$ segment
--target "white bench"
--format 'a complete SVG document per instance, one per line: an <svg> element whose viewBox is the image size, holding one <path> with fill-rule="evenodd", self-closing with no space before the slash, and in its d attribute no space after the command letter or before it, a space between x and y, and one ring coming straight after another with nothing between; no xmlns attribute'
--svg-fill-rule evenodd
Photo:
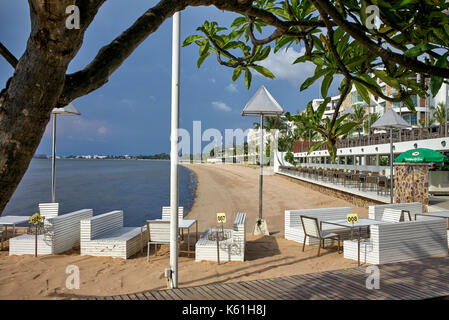
<svg viewBox="0 0 449 320"><path fill-rule="evenodd" d="M381 205L369 206L369 219L371 219L383 221L388 221L389 218L383 218L385 209L405 210L410 212L412 219L414 219L414 215L417 214L421 214L422 212L422 204L418 202L415 202L411 203L405 203L391 204Z"/></svg>
<svg viewBox="0 0 449 320"><path fill-rule="evenodd" d="M143 241L147 238L146 231L146 227L143 231L141 227L123 227L123 211L117 210L89 218L81 221L81 255L102 256L106 256L126 259L143 249Z"/></svg>
<svg viewBox="0 0 449 320"><path fill-rule="evenodd" d="M295 241L299 243L303 243L305 234L303 228L300 217L302 215L310 217L317 218L319 223L322 221L338 219L346 219L346 215L352 213L352 207L338 207L336 208L324 208L312 209L290 210L285 210L285 237L286 239ZM344 233L350 233L346 228L323 223L322 227L322 231ZM306 242L307 245L319 245L319 240L315 238L307 237ZM334 240L330 239L326 239L324 244L332 244Z"/></svg>
<svg viewBox="0 0 449 320"><path fill-rule="evenodd" d="M39 207L39 212L41 216L47 218L45 219L52 218L58 216L59 212L59 203L41 203L37 206Z"/></svg>
<svg viewBox="0 0 449 320"><path fill-rule="evenodd" d="M45 233L42 235L38 235L38 255L51 254L57 254L69 250L80 243L80 221L93 216L93 209L84 209L78 211L50 218L45 218L44 223ZM11 238L9 244L9 255L35 254L35 235L26 234L17 237Z"/></svg>
<svg viewBox="0 0 449 320"><path fill-rule="evenodd" d="M162 220L171 220L171 207L169 206L163 206L162 209ZM178 208L178 218L179 220L183 220L184 218L184 213L183 208L184 207L180 206Z"/></svg>
<svg viewBox="0 0 449 320"><path fill-rule="evenodd" d="M244 261L246 245L246 213L238 213L234 221L234 229L224 229L224 233L227 239L219 242L219 252L220 262L225 261L225 262L234 261ZM195 246L195 260L200 261L204 260L209 261L217 261L217 242L209 239L209 235L214 234L217 229L211 228L206 230L198 241ZM220 228L218 232L222 232Z"/></svg>
<svg viewBox="0 0 449 320"><path fill-rule="evenodd" d="M360 247L360 261L364 263L377 264L381 264L420 259L435 256L448 255L448 243L445 219L426 217L419 216L417 221L407 221L399 223L393 222L370 226L371 235L369 241L361 242ZM356 240L346 240L344 243L344 258L357 260L358 254L357 250L358 246Z"/></svg>

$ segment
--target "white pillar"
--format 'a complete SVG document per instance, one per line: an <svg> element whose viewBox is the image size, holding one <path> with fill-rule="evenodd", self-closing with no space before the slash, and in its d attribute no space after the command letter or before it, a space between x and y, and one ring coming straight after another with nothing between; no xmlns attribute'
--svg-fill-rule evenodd
<svg viewBox="0 0 449 320"><path fill-rule="evenodd" d="M171 168L170 173L170 204L171 210L170 233L170 267L172 274L172 280L170 284L171 288L178 288L178 137L179 115L179 86L180 64L180 13L176 12L173 17L172 53L172 85L171 108L171 145L170 164Z"/></svg>
<svg viewBox="0 0 449 320"><path fill-rule="evenodd" d="M57 115L53 113L53 128L52 147L52 189L51 187L52 195L52 202L54 203L56 202L55 197L55 193L56 173L55 163L56 159L56 127Z"/></svg>

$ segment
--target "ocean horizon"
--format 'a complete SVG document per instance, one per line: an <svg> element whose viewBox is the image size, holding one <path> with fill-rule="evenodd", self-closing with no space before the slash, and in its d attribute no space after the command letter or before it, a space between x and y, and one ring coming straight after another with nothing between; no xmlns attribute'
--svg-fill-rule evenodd
<svg viewBox="0 0 449 320"><path fill-rule="evenodd" d="M59 215L82 209L93 209L94 215L100 214L115 210L124 210L124 226L139 226L144 225L146 220L161 218L161 206L168 206L170 202L170 162L165 160L122 160L106 159L102 160L74 159L56 159L56 200L60 205ZM3 215L31 215L38 211L38 203L51 202L51 159L33 159L27 171L11 199L4 210ZM196 184L196 178L194 173L183 166L179 166L179 205L183 207L186 215L194 203Z"/></svg>

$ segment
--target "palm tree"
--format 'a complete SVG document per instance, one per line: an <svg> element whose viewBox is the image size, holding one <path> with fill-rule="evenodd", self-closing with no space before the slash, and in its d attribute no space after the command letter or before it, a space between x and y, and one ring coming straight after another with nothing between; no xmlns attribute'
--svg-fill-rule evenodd
<svg viewBox="0 0 449 320"><path fill-rule="evenodd" d="M438 122L442 132L443 128L444 123L445 125L446 119L446 106L442 103L438 103L437 107L431 107L431 108L433 111L433 116L434 120Z"/></svg>
<svg viewBox="0 0 449 320"><path fill-rule="evenodd" d="M380 114L376 112L375 112L366 117L366 119L364 123L364 131L366 132L370 131L369 132L371 135L374 131L374 129L370 127L380 118Z"/></svg>
<svg viewBox="0 0 449 320"><path fill-rule="evenodd" d="M358 135L360 138L361 134L361 129L363 128L364 122L366 118L364 107L361 105L357 105L353 107L354 112L349 116L349 117L355 125L354 129L358 130Z"/></svg>

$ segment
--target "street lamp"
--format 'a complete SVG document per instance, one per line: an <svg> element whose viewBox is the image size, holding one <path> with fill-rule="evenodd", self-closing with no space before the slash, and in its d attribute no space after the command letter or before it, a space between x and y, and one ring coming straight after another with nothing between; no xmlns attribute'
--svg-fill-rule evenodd
<svg viewBox="0 0 449 320"><path fill-rule="evenodd" d="M373 128L380 129L385 129L390 131L390 203L393 203L393 137L392 132L393 134L393 129L402 129L411 127L412 126L408 123L399 115L391 108L383 114L372 126Z"/></svg>
<svg viewBox="0 0 449 320"><path fill-rule="evenodd" d="M264 145L263 136L263 116L280 116L284 111L280 105L272 96L264 86L262 85L246 105L242 112L242 116L260 116L260 134L259 157L259 164L260 168L259 179L259 216L254 229L254 235L269 235L269 234L266 222L262 216L262 200L263 178L263 143Z"/></svg>
<svg viewBox="0 0 449 320"><path fill-rule="evenodd" d="M77 110L73 104L70 103L64 107L58 108L54 108L52 112L53 116L53 126L52 149L52 189L51 187L52 193L52 203L56 202L55 198L56 176L56 161L55 163L56 157L56 131L57 115L81 115L81 113Z"/></svg>

